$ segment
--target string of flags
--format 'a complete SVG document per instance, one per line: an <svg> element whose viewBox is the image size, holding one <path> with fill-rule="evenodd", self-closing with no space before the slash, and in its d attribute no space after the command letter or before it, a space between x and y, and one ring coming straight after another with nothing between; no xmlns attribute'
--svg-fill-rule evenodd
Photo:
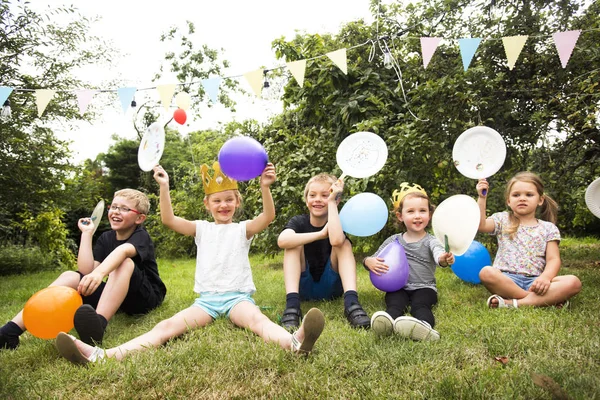
<svg viewBox="0 0 600 400"><path fill-rule="evenodd" d="M131 106L137 91L156 89L164 109L168 112L177 88L185 84L164 84L146 88L124 87L114 89L65 89L59 90L18 88L6 86L0 86L0 104L4 104L2 115L10 115L10 108L6 114L4 109L10 107L9 96L14 92L34 92L37 109L38 117L42 116L46 108L57 92L73 92L76 96L80 116L85 113L95 94L101 92L116 92L121 104L124 114ZM347 49L343 48L316 57L285 63L285 65L300 87L303 87L307 61L325 57L329 58L343 73L347 75ZM567 31L557 32L551 35L560 59L562 67L566 68L582 30ZM526 35L501 37L506 56L509 70L513 69L526 42L530 36ZM482 41L499 40L495 38L459 38L458 43L464 71L467 70ZM265 86L264 79L268 71L273 69L259 69L247 72L242 75L246 80L255 95L260 97ZM421 51L424 69L427 68L443 37L420 37ZM217 103L220 84L223 79L231 79L239 76L215 77L199 81L212 103ZM190 107L189 94L180 91L176 97L176 103L179 108L186 110ZM371 39L367 42L349 49L353 49L375 43ZM398 40L415 39L414 36ZM192 82L187 84L196 84L199 82ZM588 31L594 31L600 29L592 29Z"/></svg>

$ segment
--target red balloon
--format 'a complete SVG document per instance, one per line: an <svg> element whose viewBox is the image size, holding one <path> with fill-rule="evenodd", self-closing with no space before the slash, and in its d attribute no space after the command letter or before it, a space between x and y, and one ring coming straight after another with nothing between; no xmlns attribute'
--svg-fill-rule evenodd
<svg viewBox="0 0 600 400"><path fill-rule="evenodd" d="M182 125L186 122L187 118L186 111L180 108L176 110L175 109L173 116L174 120L178 123Z"/></svg>

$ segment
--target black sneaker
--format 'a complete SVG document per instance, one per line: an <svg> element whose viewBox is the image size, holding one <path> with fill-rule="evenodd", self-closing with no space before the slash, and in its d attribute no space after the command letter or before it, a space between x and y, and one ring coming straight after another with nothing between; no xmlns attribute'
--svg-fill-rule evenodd
<svg viewBox="0 0 600 400"><path fill-rule="evenodd" d="M367 314L364 310L360 304L353 304L345 310L344 313L351 326L354 328L360 328L369 329L371 321Z"/></svg>
<svg viewBox="0 0 600 400"><path fill-rule="evenodd" d="M281 318L281 324L286 330L290 331L295 330L299 328L301 319L302 317L302 313L300 309L290 307L285 309L283 314Z"/></svg>
<svg viewBox="0 0 600 400"><path fill-rule="evenodd" d="M19 337L17 336L9 336L4 334L0 334L0 350L4 349L11 350L15 350L19 345Z"/></svg>
<svg viewBox="0 0 600 400"><path fill-rule="evenodd" d="M74 325L81 341L92 346L100 345L102 343L105 327L100 316L96 312L94 308L88 304L84 304L77 309L74 316Z"/></svg>

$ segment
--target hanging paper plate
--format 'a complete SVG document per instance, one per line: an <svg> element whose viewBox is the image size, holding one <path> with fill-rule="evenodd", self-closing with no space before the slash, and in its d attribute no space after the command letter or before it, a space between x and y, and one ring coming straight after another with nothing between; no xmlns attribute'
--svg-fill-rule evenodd
<svg viewBox="0 0 600 400"><path fill-rule="evenodd" d="M477 179L487 178L495 173L501 168L504 163L506 155L506 146L504 140L498 132L491 128L483 126L476 126L465 131L459 136L454 144L452 156L454 164L460 173L468 178Z"/></svg>
<svg viewBox="0 0 600 400"><path fill-rule="evenodd" d="M105 210L105 204L103 200L100 200L97 204L90 218L92 221L94 225L94 230L92 234L93 235L96 231L99 225Z"/></svg>
<svg viewBox="0 0 600 400"><path fill-rule="evenodd" d="M165 134L163 126L160 123L156 122L149 126L140 143L138 151L138 164L143 171L150 171L154 166L158 165L159 162L164 150L165 140Z"/></svg>
<svg viewBox="0 0 600 400"><path fill-rule="evenodd" d="M343 140L338 147L336 154L336 160L338 165L343 172L342 176L348 175L357 178L365 178L373 175L379 171L384 165L388 156L388 151L387 146L384 140L376 134L369 132L358 132L350 135Z"/></svg>
<svg viewBox="0 0 600 400"><path fill-rule="evenodd" d="M466 252L474 239L478 229L480 220L480 212L478 204L474 199L466 195L460 194L449 197L437 206L432 218L432 223L434 234L443 245L447 242L447 246L452 253L456 256L460 256Z"/></svg>
<svg viewBox="0 0 600 400"><path fill-rule="evenodd" d="M588 208L596 217L600 218L600 178L598 178L590 184L586 190L585 197L586 204Z"/></svg>

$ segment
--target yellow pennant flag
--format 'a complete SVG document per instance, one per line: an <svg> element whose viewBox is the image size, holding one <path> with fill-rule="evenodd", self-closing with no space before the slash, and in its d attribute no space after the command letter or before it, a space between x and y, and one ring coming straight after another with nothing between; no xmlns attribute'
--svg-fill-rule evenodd
<svg viewBox="0 0 600 400"><path fill-rule="evenodd" d="M286 63L287 66L290 72L296 80L301 88L303 85L305 75L306 63L306 59L302 60L291 62Z"/></svg>
<svg viewBox="0 0 600 400"><path fill-rule="evenodd" d="M164 107L166 112L168 112L175 90L175 84L166 84L162 85L158 85L156 88L159 94L163 107Z"/></svg>
<svg viewBox="0 0 600 400"><path fill-rule="evenodd" d="M519 36L503 37L502 39L506 54L508 63L509 69L512 70L521 52L528 37L527 34L523 36Z"/></svg>
<svg viewBox="0 0 600 400"><path fill-rule="evenodd" d="M47 89L39 89L35 91L36 103L38 111L38 117L42 117L41 116L49 103L56 92L55 90Z"/></svg>
<svg viewBox="0 0 600 400"><path fill-rule="evenodd" d="M344 74L347 74L347 65L346 48L331 52L326 54L331 60L334 64L340 68Z"/></svg>
<svg viewBox="0 0 600 400"><path fill-rule="evenodd" d="M264 73L262 68L257 70L251 71L244 74L244 76L250 85L252 89L256 96L260 97L262 92L263 86L263 77Z"/></svg>

